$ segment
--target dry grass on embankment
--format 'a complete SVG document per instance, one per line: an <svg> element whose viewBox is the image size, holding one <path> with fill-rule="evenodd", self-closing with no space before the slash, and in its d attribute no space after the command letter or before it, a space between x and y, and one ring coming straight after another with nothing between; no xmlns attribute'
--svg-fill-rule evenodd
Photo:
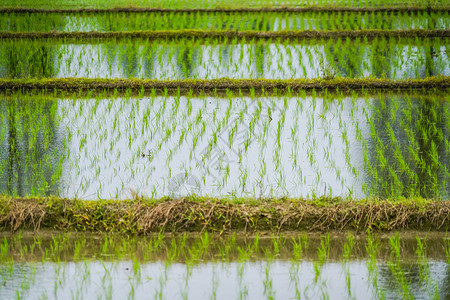
<svg viewBox="0 0 450 300"><path fill-rule="evenodd" d="M406 230L439 231L447 231L450 226L450 201L412 200L345 200L338 198L321 198L314 200L290 199L232 200L201 198L166 199L154 201L145 200L113 201L100 200L90 201L50 198L32 198L28 199L3 197L0 201L0 230L9 230L30 229L34 230L45 229L69 231L87 231L118 232L134 234L143 234L162 231L169 232L191 232L208 231L220 233L230 231L272 231L276 232L289 231L328 231L341 230L364 231L370 228L377 231Z"/></svg>
<svg viewBox="0 0 450 300"><path fill-rule="evenodd" d="M360 38L370 39L381 38L446 38L450 37L450 30L446 29L438 29L440 30L428 29L392 30L375 29L359 30L334 30L330 31L312 30L274 31L259 31L213 30L187 29L181 30L170 30L122 31L100 32L95 31L85 32L59 32L55 31L43 32L0 32L0 39L54 39L67 41L93 39L97 40L122 39L136 39L136 38L153 40L158 39L163 39L174 40L186 38L195 39L217 39L218 41L236 39L240 41L244 40L248 41L253 39L262 40L277 40L281 41L285 40L314 39L347 38L353 39Z"/></svg>
<svg viewBox="0 0 450 300"><path fill-rule="evenodd" d="M313 91L336 91L362 90L377 91L392 91L418 89L443 91L450 88L450 76L440 76L438 77L429 77L422 79L407 79L397 80L373 78L335 78L327 80L321 78L311 79L289 79L285 80L271 79L234 79L224 78L208 80L197 79L175 80L150 80L128 79L96 79L82 78L4 79L0 79L0 91L31 91L35 90L77 92L84 92L124 91L128 90L132 93L141 92L147 92L153 89L160 91L174 90L184 94L189 92L210 94L222 90L227 90L235 92L253 91L280 92Z"/></svg>
<svg viewBox="0 0 450 300"><path fill-rule="evenodd" d="M434 6L426 5L422 6L406 5L401 6L359 7L319 6L293 7L284 6L280 7L268 7L252 8L248 7L228 8L179 8L175 9L151 7L123 7L101 8L75 8L65 9L59 8L51 9L47 8L43 9L39 8L15 7L6 7L0 8L0 13L22 13L26 14L33 13L47 13L70 14L84 14L89 13L93 14L110 13L169 13L173 14L178 13L190 13L194 14L201 13L287 13L308 13L315 12L320 13L366 12L405 13L445 12L450 11L450 6L445 5L441 6L438 5Z"/></svg>

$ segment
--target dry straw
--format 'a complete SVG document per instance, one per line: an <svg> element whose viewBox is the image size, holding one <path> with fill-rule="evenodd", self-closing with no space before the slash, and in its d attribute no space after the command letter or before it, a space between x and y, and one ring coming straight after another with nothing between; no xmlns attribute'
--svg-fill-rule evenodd
<svg viewBox="0 0 450 300"><path fill-rule="evenodd" d="M24 199L20 198L4 198L0 200L0 226L5 230L15 231L20 228L37 230L41 228L60 230L91 231L108 231L143 234L162 231L171 232L199 231L224 232L237 230L250 231L271 231L278 232L295 230L316 231L350 230L360 232L369 229L382 231L401 230L422 230L447 231L450 224L450 203L446 201L438 201L418 199L391 201L393 200L345 200L338 198L319 198L315 200L295 199L241 200L234 202L225 199L192 198L169 199L154 201L138 199L126 201L116 201L110 200L90 201L49 198Z"/></svg>

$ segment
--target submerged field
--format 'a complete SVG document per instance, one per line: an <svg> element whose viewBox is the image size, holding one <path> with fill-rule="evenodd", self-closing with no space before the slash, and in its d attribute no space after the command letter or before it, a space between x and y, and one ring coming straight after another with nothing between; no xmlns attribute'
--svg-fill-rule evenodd
<svg viewBox="0 0 450 300"><path fill-rule="evenodd" d="M407 11L373 12L368 11L320 12L274 12L269 14L264 12L201 12L179 11L157 12L119 12L115 11L94 13L82 11L72 11L48 13L31 13L18 10L0 15L0 31L23 32L30 31L34 32L38 31L43 32L51 31L72 32L83 31L81 32L96 31L104 32L113 31L158 30L198 29L209 30L252 30L269 31L292 30L355 30L374 29L397 30L420 29L449 29L449 11L441 10L429 12L425 11L413 12Z"/></svg>
<svg viewBox="0 0 450 300"><path fill-rule="evenodd" d="M450 274L448 266L450 257L450 243L447 235L431 233L426 235L419 233L381 235L325 234L320 235L292 234L271 237L266 235L246 236L233 235L220 237L209 234L168 236L163 234L142 238L130 238L117 236L76 234L61 234L48 232L35 236L23 236L18 234L4 238L1 244L0 261L3 266L0 277L4 283L0 289L0 297L5 298L28 298L32 295L45 299L83 299L90 296L99 299L149 298L162 299L279 299L298 298L363 299L413 299L422 298L429 299L448 298L450 294L448 283Z"/></svg>
<svg viewBox="0 0 450 300"><path fill-rule="evenodd" d="M365 37L354 37L290 40L281 41L250 38L243 41L232 37L227 41L221 41L215 38L197 39L182 36L173 40L154 40L129 38L94 41L77 38L70 40L59 38L55 40L4 39L0 48L0 55L3 61L0 65L0 77L5 78L42 77L129 78L154 79L212 79L225 77L239 79L263 78L272 79L313 78L323 77L328 78L338 77L359 78L371 76L376 77L397 79L410 78L422 78L439 75L450 76L450 68L448 63L449 43L448 37L436 38L425 38L409 37L399 38L379 37L369 40Z"/></svg>
<svg viewBox="0 0 450 300"><path fill-rule="evenodd" d="M122 1L55 1L50 9L46 1L5 1L0 8L0 299L390 299L448 299L450 274L450 205L450 69L449 64L450 8L445 1L330 1L227 1Z"/></svg>
<svg viewBox="0 0 450 300"><path fill-rule="evenodd" d="M355 93L351 95L328 93L275 96L235 95L229 90L226 96L183 96L157 95L154 89L148 96L119 96L98 95L94 98L78 98L76 94L64 98L35 94L17 93L4 97L0 102L0 139L2 167L0 171L0 192L12 195L57 195L62 197L124 199L132 197L133 193L152 197L197 195L251 197L315 197L320 196L362 198L379 197L383 198L418 197L447 200L450 196L450 103L446 93Z"/></svg>

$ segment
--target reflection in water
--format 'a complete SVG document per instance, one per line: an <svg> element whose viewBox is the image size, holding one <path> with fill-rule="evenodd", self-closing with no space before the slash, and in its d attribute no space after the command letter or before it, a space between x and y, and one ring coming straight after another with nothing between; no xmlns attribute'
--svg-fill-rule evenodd
<svg viewBox="0 0 450 300"><path fill-rule="evenodd" d="M0 46L0 57L2 58L2 62L0 62L0 73L2 77L11 78L36 77L38 78L45 77L55 77L57 73L55 66L55 59L57 56L57 49L53 46L44 44L38 45L35 47L20 49L25 45L16 45L5 43Z"/></svg>
<svg viewBox="0 0 450 300"><path fill-rule="evenodd" d="M68 77L115 78L185 79L190 78L209 79L225 77L236 78L266 78L270 79L315 78L324 76L324 67L329 69L338 76L359 78L368 76L383 77L395 79L408 78L423 78L430 75L450 75L450 68L448 64L447 39L423 40L417 46L415 41L407 39L403 40L376 39L372 41L346 40L330 40L312 41L273 43L262 41L251 43L237 43L233 40L226 43L220 43L216 40L198 41L183 38L178 41L147 41L134 39L126 41L115 41L86 44L71 44L59 42L53 45L40 41L8 40L0 45L0 77Z"/></svg>
<svg viewBox="0 0 450 300"><path fill-rule="evenodd" d="M15 96L0 101L0 117L3 124L0 136L2 177L0 183L0 193L23 195L44 193L68 197L97 198L129 198L132 192L152 197L179 196L195 193L203 195L260 197L265 196L315 197L324 195L362 198L369 197L403 197L421 196L427 198L448 199L450 194L450 174L449 119L450 104L433 96L415 97L396 95L367 98L337 96L324 98L316 96L278 97L235 97L226 99L210 97L173 97L153 96L140 98L84 99L45 100L40 96Z"/></svg>
<svg viewBox="0 0 450 300"><path fill-rule="evenodd" d="M152 299L179 299L185 297L192 299L228 299L232 298L261 299L271 296L277 299L305 298L314 299L319 295L332 299L433 299L437 295L441 299L447 299L450 295L448 282L450 271L445 255L442 251L446 247L446 234L427 233L427 239L422 239L423 255L416 251L418 245L411 236L399 239L399 257L392 248L389 256L389 244L393 237L374 237L380 245L373 258L366 250L367 240L363 235L354 237L354 246L347 248L350 240L341 235L332 236L324 247L324 236L320 237L315 233L308 236L304 234L282 235L273 238L242 235L173 235L169 236L159 235L129 238L115 235L39 235L21 239L16 235L4 239L2 247L9 250L3 252L0 261L1 299L21 298L70 299L75 295L81 299L90 298L94 295L111 299L148 299L150 290ZM319 250L327 247L328 257L321 257ZM375 268L370 263L371 258L375 259ZM372 276L375 271L378 275L374 281Z"/></svg>
<svg viewBox="0 0 450 300"><path fill-rule="evenodd" d="M1 123L0 134L0 156L1 160L0 169L0 194L5 193L9 195L54 195L59 193L59 179L61 175L61 141L55 129L55 114L57 107L57 102L40 97L38 101L30 100L30 96L23 96L19 95L5 99L0 102ZM54 58L57 50L51 45L41 44L36 47L19 49L14 44L4 43L0 48L0 54L4 59L0 66L1 71L5 77L55 77L55 72Z"/></svg>
<svg viewBox="0 0 450 300"><path fill-rule="evenodd" d="M370 161L368 165L369 172L373 178L372 187L376 194L382 197L400 196L407 197L420 196L426 198L447 198L450 190L446 183L449 179L448 175L450 152L445 143L450 135L449 129L446 125L449 119L448 102L441 101L434 99L407 98L383 99L375 103L374 113L368 117L373 119L374 126L371 132L372 139L368 143Z"/></svg>
<svg viewBox="0 0 450 300"><path fill-rule="evenodd" d="M447 284L450 282L450 269L446 263L437 261L429 261L425 260L424 264L428 275L421 273L420 264L416 263L396 262L378 263L378 267L379 277L378 284L384 292L386 299L405 299L409 298L414 299L448 299L450 296L450 285Z"/></svg>
<svg viewBox="0 0 450 300"><path fill-rule="evenodd" d="M29 41L25 41L19 42L19 45L12 42L2 42L0 49L0 73L2 77L12 78L35 77L55 77L55 71L56 69L54 63L60 52L50 43L39 43L39 45L34 45L34 47L29 47ZM8 31L21 31L21 29L28 21L18 23L14 13L12 19L7 21ZM52 23L52 28L56 28L60 29L65 25L65 20L56 16L46 16L46 22ZM33 31L37 31L36 28L37 24L33 21L32 27Z"/></svg>
<svg viewBox="0 0 450 300"><path fill-rule="evenodd" d="M328 73L334 73L342 77L357 78L366 77L370 75L380 77L376 74L370 72L367 67L370 60L367 54L370 48L362 46L357 46L346 49L347 50L343 52L339 41L336 45L331 45L329 48L324 46L324 57L322 62L321 60L321 77L325 77ZM375 44L372 48L375 54L377 45ZM383 62L379 60L378 64L382 67L384 66Z"/></svg>
<svg viewBox="0 0 450 300"><path fill-rule="evenodd" d="M130 298L137 299L181 299L185 297L189 299L234 299L242 297L246 299L266 299L268 294L275 299L294 299L299 296L308 299L316 299L319 294L325 298L346 300L352 297L356 299L378 299L372 288L365 263L360 261L351 261L345 269L341 263L326 262L321 268L320 276L316 283L313 263L304 261L295 264L289 261L276 259L271 261L240 262L209 262L193 265L160 261L139 263L134 266L132 261L98 261L46 263L36 263L14 264L11 276L5 270L3 275L5 287L0 290L1 299L14 299L17 290L22 299L34 299L38 296L45 299L70 299L75 293L81 299L91 298L124 299ZM431 276L436 281L434 286L425 286L409 283L408 287L415 299L432 299L437 292L441 299L448 299L448 277L442 276L448 268L446 263L439 261L431 261ZM386 299L402 299L402 286L384 272L380 279ZM351 296L348 294L345 273L347 268L349 275ZM388 276L385 282L384 274ZM379 264L382 271L383 265Z"/></svg>
<svg viewBox="0 0 450 300"><path fill-rule="evenodd" d="M59 195L59 183L62 172L62 162L64 158L62 154L63 142L57 130L58 126L55 115L58 103L52 100L39 99L37 103L27 97L20 97L4 99L0 104L0 108L2 124L0 146L1 151L0 194L17 195L23 196L28 195Z"/></svg>

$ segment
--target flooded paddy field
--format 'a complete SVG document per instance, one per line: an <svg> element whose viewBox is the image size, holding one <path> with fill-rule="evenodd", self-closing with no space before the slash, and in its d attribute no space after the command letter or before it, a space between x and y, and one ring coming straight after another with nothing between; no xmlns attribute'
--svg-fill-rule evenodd
<svg viewBox="0 0 450 300"><path fill-rule="evenodd" d="M447 234L439 233L365 234L355 235L351 233L305 234L294 233L277 236L263 233L249 236L236 234L221 237L206 233L202 234L157 235L135 238L110 235L45 232L35 235L26 233L6 234L0 245L0 297L7 299L83 299L88 296L100 299L231 299L313 299L318 296L333 299L424 299L448 298L450 294L448 282L450 278L450 241Z"/></svg>
<svg viewBox="0 0 450 300"><path fill-rule="evenodd" d="M94 98L77 98L76 94L70 97L58 98L44 94L17 93L0 98L0 193L22 196L56 195L63 197L89 199L124 199L132 197L133 193L152 197L197 195L251 197L315 197L319 196L361 198L374 196L383 198L418 197L448 200L450 195L450 103L447 94L391 93L345 95L337 93L326 93L280 96L233 95L229 90L226 96L183 96L157 95L153 90L153 95L133 96L106 96L98 95Z"/></svg>
<svg viewBox="0 0 450 300"><path fill-rule="evenodd" d="M450 260L450 119L449 10L447 1L340 1L230 1L93 0L57 1L16 1L4 0L0 7L0 299L450 299Z"/></svg>
<svg viewBox="0 0 450 300"><path fill-rule="evenodd" d="M396 79L411 78L424 78L428 76L450 75L449 58L449 38L387 38L381 37L370 40L366 38L308 39L293 42L287 39L281 42L254 39L246 42L231 39L225 43L214 39L196 40L188 38L182 38L178 40L113 39L109 41L86 41L79 39L73 41L55 40L4 39L0 47L0 78L63 78L68 77L101 78L131 78L164 80L175 79L213 79L220 78L249 79L256 78L279 79L304 78L332 78L336 77L357 78L371 77Z"/></svg>
<svg viewBox="0 0 450 300"><path fill-rule="evenodd" d="M223 12L217 11L205 12L174 11L165 12L85 12L81 11L44 13L40 12L11 12L0 15L0 31L22 32L27 31L34 32L57 31L68 32L79 31L83 32L96 31L172 30L189 29L218 30L248 30L269 31L292 30L357 30L372 29L395 30L420 29L448 29L450 25L449 11L425 11L413 12L409 11L379 12L350 12L331 11L319 12Z"/></svg>

